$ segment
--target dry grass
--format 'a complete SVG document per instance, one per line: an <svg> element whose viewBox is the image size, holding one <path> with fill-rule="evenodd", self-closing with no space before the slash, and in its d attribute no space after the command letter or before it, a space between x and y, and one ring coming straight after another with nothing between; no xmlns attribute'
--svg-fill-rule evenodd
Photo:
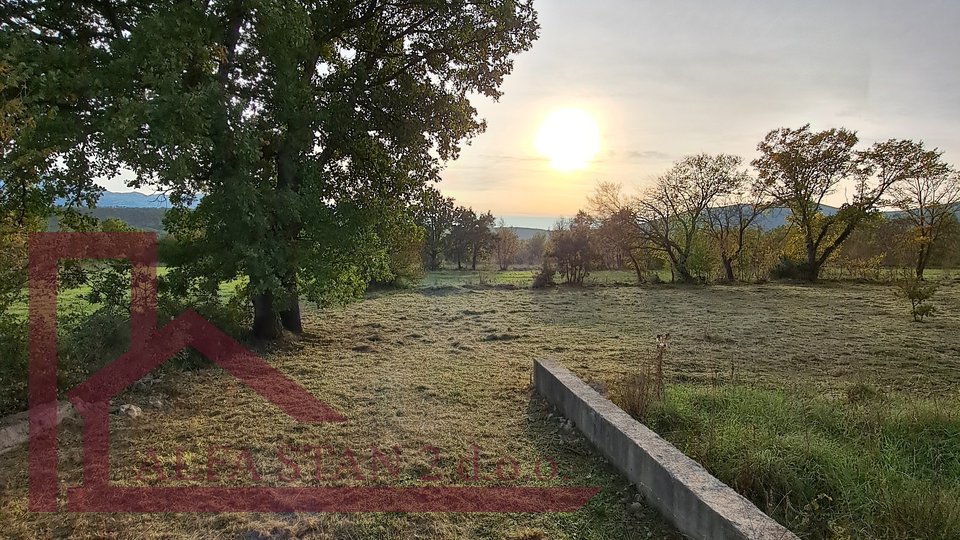
<svg viewBox="0 0 960 540"><path fill-rule="evenodd" d="M586 379L613 380L637 369L642 359L653 358L658 333L671 332L671 349L665 369L666 382L707 381L734 370L741 382L766 386L803 385L839 393L860 379L899 392L956 394L960 374L960 286L943 287L938 295L939 316L923 326L910 323L909 311L889 286L853 285L811 287L775 284L758 286L562 289L542 291L448 287L380 293L347 308L308 313L306 336L264 353L270 362L350 417L346 425L298 426L238 384L213 369L189 374L165 373L162 381L122 399L142 405L147 414L137 421L117 416L111 431L113 478L117 483L133 483L144 452L150 448L171 460L176 447L183 447L188 465L202 463L209 445L265 450L253 455L265 483L274 483L280 466L268 453L278 446L330 446L336 449L403 448L401 475L390 484L413 485L427 464L419 448L433 444L449 457L445 474L453 475L454 461L477 444L487 465L504 455L514 456L528 471L539 455L556 458L568 485L597 485L603 488L587 507L573 514L506 515L418 514L181 514L159 515L89 514L34 515L26 512L26 449L0 456L0 530L11 537L240 537L254 533L341 538L503 538L658 538L668 534L660 518L634 499L634 491L572 431L566 430L530 392L530 368L533 357L554 357ZM79 429L73 422L61 428L61 479L68 485L79 481ZM150 396L163 394L163 409L150 408Z"/></svg>

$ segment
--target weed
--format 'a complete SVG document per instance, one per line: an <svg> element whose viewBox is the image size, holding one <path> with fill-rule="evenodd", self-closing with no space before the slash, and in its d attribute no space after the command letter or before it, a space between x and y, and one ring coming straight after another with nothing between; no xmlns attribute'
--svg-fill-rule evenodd
<svg viewBox="0 0 960 540"><path fill-rule="evenodd" d="M651 409L662 402L664 393L663 366L663 359L668 347L669 334L657 336L657 351L653 362L643 364L637 372L627 374L621 381L617 390L613 395L613 401L626 412L638 420L643 421L647 418Z"/></svg>

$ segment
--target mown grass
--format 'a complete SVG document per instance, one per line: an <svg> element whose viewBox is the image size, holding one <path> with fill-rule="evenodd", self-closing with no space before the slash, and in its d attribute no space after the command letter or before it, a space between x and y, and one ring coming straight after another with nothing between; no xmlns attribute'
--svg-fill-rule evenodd
<svg viewBox="0 0 960 540"><path fill-rule="evenodd" d="M616 380L653 358L656 334L672 333L665 366L668 401L677 410L658 429L688 436L694 456L699 442L714 448L726 444L723 462L701 448L709 467L723 463L762 479L785 474L773 488L792 487L795 476L841 480L817 480L812 497L851 485L860 477L840 475L843 460L856 458L865 483L887 477L870 475L870 459L890 459L892 468L930 456L956 456L950 433L915 440L938 440L943 447L911 450L909 436L864 436L856 417L871 418L873 402L849 406L852 417L828 415L832 402L843 413L848 388L865 383L875 387L896 412L919 396L940 397L948 424L922 423L929 432L954 423L960 370L960 285L946 285L934 299L939 315L924 324L912 324L908 308L892 286L870 284L599 287L535 290L472 286L432 286L375 295L344 308L306 311L306 335L260 351L265 359L350 418L344 425L299 426L215 368L187 374L169 368L113 402L141 404L146 414L136 421L116 414L111 425L111 458L113 482L132 483L149 447L168 459L179 446L194 466L210 445L268 449L283 445L328 445L336 448L403 447L405 473L390 483L413 484L423 465L419 451L425 443L437 446L453 459L478 444L488 467L498 456L513 455L527 470L539 455L555 458L569 485L598 485L602 491L585 509L569 514L514 515L402 514L159 514L30 514L26 508L26 448L0 456L0 528L10 537L238 537L255 534L341 538L475 537L486 538L660 538L673 534L658 516L636 498L636 492L573 431L565 429L529 388L531 363L537 357L553 357L585 379ZM852 515L855 511L887 513L876 520L892 527L869 529L896 538L897 511L915 512L934 507L928 500L896 507L875 494L876 505L855 501L838 515ZM70 421L61 428L60 470L65 486L80 482L80 425ZM921 474L916 484L904 483L886 487L891 495L915 486L917 496L937 496ZM277 461L259 453L254 456L267 484L276 481ZM889 438L900 453L865 451L861 457L853 449ZM769 432L790 444L785 451L763 443ZM810 525L806 537L829 536L820 525ZM843 523L853 536L868 537L848 521ZM735 384L729 396L711 385ZM902 426L922 426L899 412ZM942 466L944 478L955 470L955 464ZM809 439L814 457L802 453ZM802 387L802 394L779 392Z"/></svg>
<svg viewBox="0 0 960 540"><path fill-rule="evenodd" d="M801 390L780 391L735 385L715 387L677 385L669 386L663 404L649 414L648 425L725 482L755 502L762 509L805 538L960 538L960 403L955 395L939 400L914 400L901 396L888 398L860 386L852 386L849 398L826 397Z"/></svg>
<svg viewBox="0 0 960 540"><path fill-rule="evenodd" d="M503 271L487 269L479 270L445 270L428 272L419 285L422 288L502 286L510 286L520 288L530 288L533 282L533 277L540 269L523 269ZM585 277L584 286L636 285L637 281L635 272L624 270L607 270L594 272ZM670 281L669 269L656 273L662 281ZM558 276L557 281L561 283L562 279Z"/></svg>

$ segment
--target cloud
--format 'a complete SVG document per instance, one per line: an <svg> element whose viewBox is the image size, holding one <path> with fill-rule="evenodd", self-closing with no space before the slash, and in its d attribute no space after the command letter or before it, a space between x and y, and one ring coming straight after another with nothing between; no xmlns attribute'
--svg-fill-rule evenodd
<svg viewBox="0 0 960 540"><path fill-rule="evenodd" d="M625 157L629 160L648 160L663 161L671 158L671 154L659 151L651 150L645 150L643 151L631 151L626 153Z"/></svg>

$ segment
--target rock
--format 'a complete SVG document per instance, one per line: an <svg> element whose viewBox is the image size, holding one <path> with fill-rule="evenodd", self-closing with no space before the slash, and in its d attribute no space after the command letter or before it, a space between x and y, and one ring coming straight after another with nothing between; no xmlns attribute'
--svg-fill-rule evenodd
<svg viewBox="0 0 960 540"><path fill-rule="evenodd" d="M120 413L125 414L129 417L134 419L138 418L143 415L142 409L136 405L130 404L121 405L119 409Z"/></svg>
<svg viewBox="0 0 960 540"><path fill-rule="evenodd" d="M5 453L28 441L29 435L29 412L21 412L0 418L0 455ZM64 418L76 418L76 411L68 401L59 401L56 408L56 420L54 424L41 424L41 431L47 431L57 426Z"/></svg>
<svg viewBox="0 0 960 540"><path fill-rule="evenodd" d="M643 510L643 506L640 502L635 502L630 505L630 509L634 512L637 513L641 513Z"/></svg>

